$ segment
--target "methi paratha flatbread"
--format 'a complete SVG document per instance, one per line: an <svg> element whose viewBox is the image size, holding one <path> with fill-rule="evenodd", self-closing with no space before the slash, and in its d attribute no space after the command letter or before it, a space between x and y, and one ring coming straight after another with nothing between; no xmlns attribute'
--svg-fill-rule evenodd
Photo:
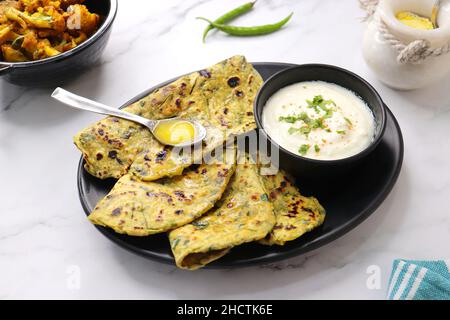
<svg viewBox="0 0 450 320"><path fill-rule="evenodd" d="M269 202L257 172L257 166L248 162L244 164L238 164L235 172L222 198L211 211L192 223L171 231L169 235L170 244L178 267L191 270L197 269L223 256L232 248L241 244L262 239L272 230L275 223L275 218L273 210L273 205Z"/></svg>
<svg viewBox="0 0 450 320"><path fill-rule="evenodd" d="M193 166L188 169L180 176L162 179L154 182L144 182L129 174L119 179L111 192L102 200L98 204L88 218L95 224L111 228L117 232L135 236L144 236L164 232L184 225L193 221L213 207L216 201L220 199L236 167L234 154L235 148L226 150L227 162L216 157L212 163Z"/></svg>
<svg viewBox="0 0 450 320"><path fill-rule="evenodd" d="M275 244L279 245L283 245L288 241L292 241L319 226L324 222L325 216L325 210L320 204L316 198L312 197L306 197L302 196L297 188L292 182L285 172L280 170L276 175L265 176L261 174L261 180L269 197L269 199L273 205L276 218L276 223L271 233L260 243L271 245Z"/></svg>
<svg viewBox="0 0 450 320"><path fill-rule="evenodd" d="M172 154L172 148L163 146L155 140L147 129L135 123L113 117L106 118L83 130L74 137L75 144L82 151L87 171L98 178L119 178L129 171L141 180L150 181L161 178L179 175L183 170L202 158L204 152L208 152L220 145L231 135L236 135L247 132L255 128L255 122L253 114L253 101L262 83L262 78L243 56L234 56L207 69L187 75L166 86L159 89L124 110L151 119L159 119L177 116L183 118L198 120L207 128L207 136L202 153L191 156Z"/></svg>
<svg viewBox="0 0 450 320"><path fill-rule="evenodd" d="M85 169L91 174L101 179L110 178L119 178L126 173L138 154L146 150L153 149L163 150L164 147L154 139L148 129L136 123L114 117L107 117L86 128L77 134L74 138L74 143L83 154L85 161ZM156 119L169 118L177 115L182 107L186 105L186 102L180 103L176 102L179 97L187 96L190 92L195 84L197 77L196 73L177 79L174 83L157 90L148 96L129 106L124 109L125 111L136 114L149 119Z"/></svg>

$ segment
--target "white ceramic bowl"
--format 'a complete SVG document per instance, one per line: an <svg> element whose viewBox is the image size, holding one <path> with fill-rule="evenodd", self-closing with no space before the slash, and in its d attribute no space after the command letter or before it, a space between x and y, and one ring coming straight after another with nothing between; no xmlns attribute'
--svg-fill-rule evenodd
<svg viewBox="0 0 450 320"><path fill-rule="evenodd" d="M396 89L410 90L426 86L442 78L450 72L450 53L437 57L430 57L419 64L401 64L397 61L398 51L385 41L383 37L379 32L377 19L381 19L386 25L392 34L404 44L408 44L413 41L423 39L427 39L430 43L432 48L437 48L450 43L450 0L443 0L438 20L439 28L432 30L418 30L407 26L396 19L395 15L400 11L410 11L425 16L430 16L434 0L381 0L374 16L369 21L363 40L363 55L367 63L380 80L387 85Z"/></svg>

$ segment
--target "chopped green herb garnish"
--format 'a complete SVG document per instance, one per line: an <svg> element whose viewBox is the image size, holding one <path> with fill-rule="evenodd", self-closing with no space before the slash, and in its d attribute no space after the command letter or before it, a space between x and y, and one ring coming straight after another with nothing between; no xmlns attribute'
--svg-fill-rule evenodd
<svg viewBox="0 0 450 320"><path fill-rule="evenodd" d="M346 132L345 130L337 130L336 132L339 134L343 135L347 133Z"/></svg>
<svg viewBox="0 0 450 320"><path fill-rule="evenodd" d="M299 148L299 153L302 155L306 155L306 154L310 148L310 145L304 144Z"/></svg>
<svg viewBox="0 0 450 320"><path fill-rule="evenodd" d="M311 127L307 126L304 126L300 128L299 131L301 133L307 135L311 132Z"/></svg>
<svg viewBox="0 0 450 320"><path fill-rule="evenodd" d="M317 119L314 119L311 124L311 127L314 129L320 128L324 129L325 127L323 121L323 119L321 118Z"/></svg>
<svg viewBox="0 0 450 320"><path fill-rule="evenodd" d="M314 103L314 101L306 100L307 103L309 108L313 108L314 109L316 113L320 113L320 111L317 104Z"/></svg>
<svg viewBox="0 0 450 320"><path fill-rule="evenodd" d="M334 101L330 100L324 100L321 95L316 95L311 102L311 100L306 100L309 108L313 108L316 112L316 113L320 113L320 110L324 110L325 114L319 118L310 118L306 112L302 112L299 114L295 114L287 116L280 116L279 121L290 123L295 123L298 121L303 121L305 124L305 126L298 128L291 127L288 131L289 134L293 134L298 132L302 134L308 135L313 129L318 129L318 128L327 130L327 132L330 132L326 126L324 121L332 116L334 112L332 108L328 108L327 105L335 105Z"/></svg>
<svg viewBox="0 0 450 320"><path fill-rule="evenodd" d="M331 118L333 114L333 110L330 108L331 109L327 109L326 112L326 114L322 117L325 119Z"/></svg>
<svg viewBox="0 0 450 320"><path fill-rule="evenodd" d="M302 126L304 127L298 128L293 127L289 128L288 132L289 134L293 134L298 132L302 134L307 135L311 132L311 127L307 126Z"/></svg>
<svg viewBox="0 0 450 320"><path fill-rule="evenodd" d="M326 112L326 118L330 118L332 114L332 110L326 106L331 104L335 106L336 105L334 101L332 100L324 100L324 98L320 95L318 95L313 98L313 101L309 100L306 100L307 103L309 108L313 108L317 114L318 113L319 113L321 109Z"/></svg>
<svg viewBox="0 0 450 320"><path fill-rule="evenodd" d="M314 147L316 153L320 152L320 148L316 143Z"/></svg>
<svg viewBox="0 0 450 320"><path fill-rule="evenodd" d="M351 120L346 117L344 117L345 121L350 125L348 126L353 126L352 122L351 121Z"/></svg>
<svg viewBox="0 0 450 320"><path fill-rule="evenodd" d="M261 195L260 198L262 201L268 201L268 198L267 193L266 195L265 193Z"/></svg>
<svg viewBox="0 0 450 320"><path fill-rule="evenodd" d="M303 112L297 115L283 116L281 116L279 117L279 121L283 121L289 123L294 123L298 121L303 121L306 123L307 123L311 120L305 112Z"/></svg>
<svg viewBox="0 0 450 320"><path fill-rule="evenodd" d="M320 95L318 95L314 97L313 102L314 104L318 105L322 103L323 103L324 100L322 96Z"/></svg>
<svg viewBox="0 0 450 320"><path fill-rule="evenodd" d="M296 122L298 118L295 116L280 116L279 119L280 123L282 121L289 123L294 123Z"/></svg>

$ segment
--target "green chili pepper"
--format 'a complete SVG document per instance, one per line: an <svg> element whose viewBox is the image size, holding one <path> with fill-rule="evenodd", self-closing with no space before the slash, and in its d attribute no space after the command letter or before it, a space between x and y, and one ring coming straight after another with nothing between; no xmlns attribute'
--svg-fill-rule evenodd
<svg viewBox="0 0 450 320"><path fill-rule="evenodd" d="M245 4L234 9L226 13L215 20L214 23L219 24L224 24L245 13L251 10L256 2L257 1L253 1ZM205 30L203 34L203 42L205 42L207 35L208 34L210 30L214 29L213 25L209 24L207 28Z"/></svg>
<svg viewBox="0 0 450 320"><path fill-rule="evenodd" d="M202 17L198 17L197 19L205 20L206 21L215 28L226 33L230 35L237 36L250 36L263 35L271 33L277 31L283 27L290 19L294 13L292 13L284 19L276 23L272 24L249 27L231 26L222 24L218 24L214 22Z"/></svg>

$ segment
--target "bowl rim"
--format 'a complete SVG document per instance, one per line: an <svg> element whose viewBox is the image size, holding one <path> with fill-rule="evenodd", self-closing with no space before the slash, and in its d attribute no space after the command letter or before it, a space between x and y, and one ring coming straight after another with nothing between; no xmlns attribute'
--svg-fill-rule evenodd
<svg viewBox="0 0 450 320"><path fill-rule="evenodd" d="M341 164L364 158L371 153L375 149L382 139L386 128L386 112L385 105L380 95L372 85L360 76L346 69L337 66L326 64L312 63L310 64L302 64L291 67L278 72L267 79L258 91L254 103L254 114L256 122L258 128L269 143L273 145L282 152L302 161L320 165ZM329 160L319 159L314 159L298 155L286 149L273 140L264 128L261 118L265 105L259 106L262 92L267 89L270 84L273 80L284 76L285 74L294 70L301 70L306 68L312 68L332 70L334 72L343 73L360 82L369 89L376 99L381 109L381 127L370 144L366 148L351 156L343 158ZM338 83L334 83L343 87L344 87ZM321 81L319 78L315 81ZM261 112L257 111L261 108ZM280 87L277 91L281 89Z"/></svg>
<svg viewBox="0 0 450 320"><path fill-rule="evenodd" d="M20 68L37 65L49 63L61 60L69 57L88 47L98 40L110 27L115 19L117 14L118 6L118 0L108 0L110 4L110 9L104 21L99 29L90 37L85 41L76 47L55 56L39 60L22 62L9 62L0 60L0 64L5 65L11 68Z"/></svg>

